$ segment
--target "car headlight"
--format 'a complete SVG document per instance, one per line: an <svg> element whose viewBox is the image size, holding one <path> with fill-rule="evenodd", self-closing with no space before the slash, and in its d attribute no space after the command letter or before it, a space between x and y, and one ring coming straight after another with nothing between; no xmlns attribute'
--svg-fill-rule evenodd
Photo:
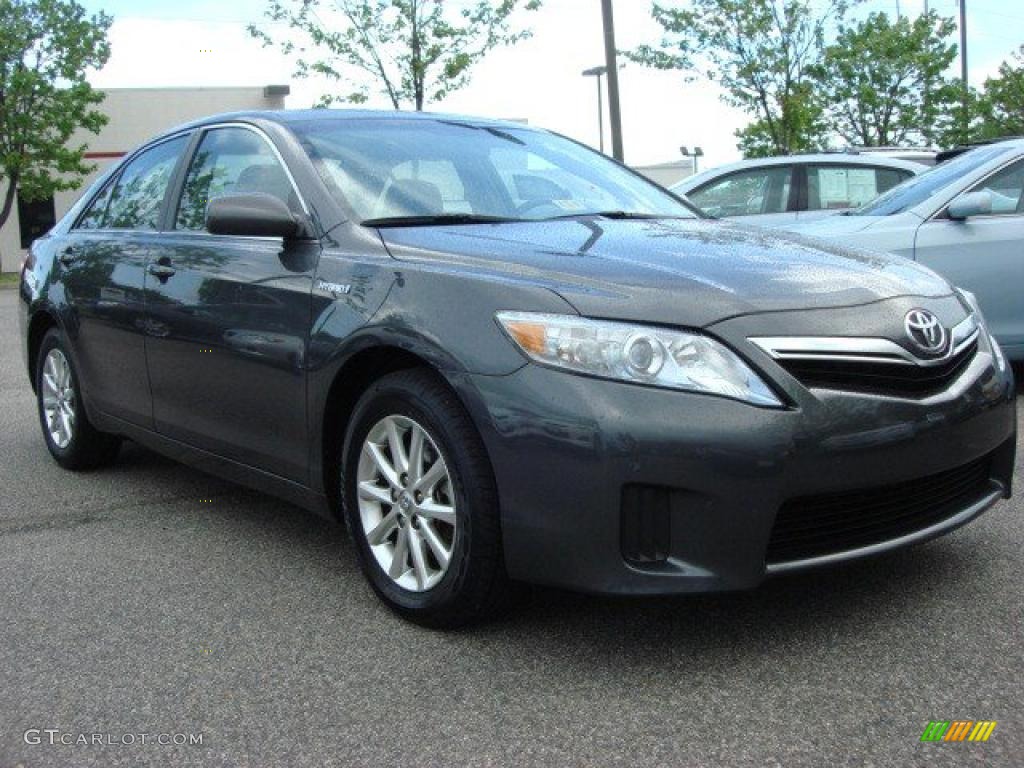
<svg viewBox="0 0 1024 768"><path fill-rule="evenodd" d="M976 316L978 323L986 337L989 344L998 369L1002 373L1007 372L1008 364L1003 352L997 341L988 328L976 296L971 292L962 288L957 288L956 290L972 309Z"/></svg>
<svg viewBox="0 0 1024 768"><path fill-rule="evenodd" d="M592 320L575 316L520 312L498 312L496 318L517 346L532 360L540 364L581 374L666 388L721 395L758 405L779 407L783 404L762 379L734 352L708 336L642 325Z"/></svg>

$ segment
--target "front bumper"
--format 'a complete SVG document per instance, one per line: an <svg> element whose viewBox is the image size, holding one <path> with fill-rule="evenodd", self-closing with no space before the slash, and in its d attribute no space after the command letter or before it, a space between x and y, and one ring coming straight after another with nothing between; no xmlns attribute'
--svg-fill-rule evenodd
<svg viewBox="0 0 1024 768"><path fill-rule="evenodd" d="M675 392L577 376L530 365L507 377L470 376L465 383L474 393L468 399L494 465L500 498L507 569L512 578L599 593L643 594L742 589L755 586L771 574L862 557L931 538L961 525L1010 493L1016 438L1015 396L1011 377L997 372L991 355L981 350L947 391L920 401L840 392L806 391L792 409L765 409L718 397ZM902 483L945 472L987 456L985 487L941 519L887 540L793 561L769 562L767 554L778 512L788 500ZM639 564L624 557L624 505L637 488L656 487L669 492L666 557Z"/></svg>

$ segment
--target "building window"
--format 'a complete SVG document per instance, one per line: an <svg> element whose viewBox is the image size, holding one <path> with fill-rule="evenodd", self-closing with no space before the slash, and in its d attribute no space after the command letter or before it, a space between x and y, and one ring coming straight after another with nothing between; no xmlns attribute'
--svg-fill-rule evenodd
<svg viewBox="0 0 1024 768"><path fill-rule="evenodd" d="M18 213L20 225L20 240L22 249L28 249L33 241L46 233L55 225L56 221L54 200L52 196L43 200L28 202L24 200L19 191L18 196Z"/></svg>

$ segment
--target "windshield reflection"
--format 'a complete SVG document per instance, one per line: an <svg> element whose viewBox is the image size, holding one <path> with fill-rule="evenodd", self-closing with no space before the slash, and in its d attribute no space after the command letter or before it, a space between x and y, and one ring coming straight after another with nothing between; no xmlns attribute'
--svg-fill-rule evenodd
<svg viewBox="0 0 1024 768"><path fill-rule="evenodd" d="M1009 151L1008 147L995 145L977 148L947 161L911 178L858 209L852 211L847 215L860 216L886 216L900 213L919 204L938 192L957 179L972 172L989 161Z"/></svg>

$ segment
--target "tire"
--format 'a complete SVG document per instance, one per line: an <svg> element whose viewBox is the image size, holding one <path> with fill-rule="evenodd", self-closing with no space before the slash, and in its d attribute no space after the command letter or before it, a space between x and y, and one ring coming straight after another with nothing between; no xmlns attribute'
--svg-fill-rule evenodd
<svg viewBox="0 0 1024 768"><path fill-rule="evenodd" d="M36 379L37 407L44 439L51 455L63 468L75 471L92 469L107 465L114 461L120 446L120 438L98 431L89 421L82 402L79 378L62 333L57 328L51 328L43 338L36 364ZM55 420L51 422L48 411L53 413Z"/></svg>
<svg viewBox="0 0 1024 768"><path fill-rule="evenodd" d="M418 368L387 375L371 385L355 406L340 456L344 515L363 571L377 595L400 616L418 624L434 628L453 628L491 618L507 605L511 591L504 565L496 484L485 448L467 413L448 385L433 372ZM408 472L398 476L401 466L391 447L397 434ZM380 460L391 464L400 482L392 484L381 470ZM419 472L415 467L415 430L422 431ZM403 534L407 538L404 550L399 542ZM415 490L418 481L424 483L422 492ZM443 563L443 553L449 552L447 565Z"/></svg>

